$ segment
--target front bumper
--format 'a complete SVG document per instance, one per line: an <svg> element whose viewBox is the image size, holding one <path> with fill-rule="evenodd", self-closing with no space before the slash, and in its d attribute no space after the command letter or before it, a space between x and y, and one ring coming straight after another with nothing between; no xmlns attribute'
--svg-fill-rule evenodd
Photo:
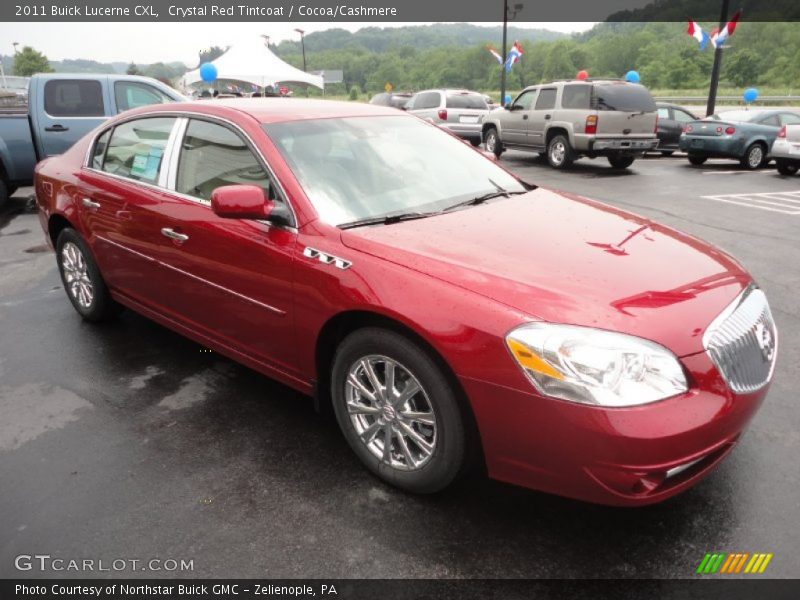
<svg viewBox="0 0 800 600"><path fill-rule="evenodd" d="M682 134L679 140L679 146L680 150L688 153L710 156L733 158L742 158L745 148L744 140L734 136L723 135L719 136L697 136Z"/></svg>
<svg viewBox="0 0 800 600"><path fill-rule="evenodd" d="M644 505L662 501L694 485L728 454L765 397L768 386L751 395L732 395L705 352L681 359L690 376L690 390L685 394L640 407L607 409L557 400L479 380L463 378L462 383L472 405L480 433L489 475L498 480L595 503L624 506Z"/></svg>

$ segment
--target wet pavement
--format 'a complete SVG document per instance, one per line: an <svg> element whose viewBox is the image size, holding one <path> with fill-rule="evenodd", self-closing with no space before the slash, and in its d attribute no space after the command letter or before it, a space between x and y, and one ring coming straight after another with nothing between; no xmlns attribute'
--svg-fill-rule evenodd
<svg viewBox="0 0 800 600"><path fill-rule="evenodd" d="M773 552L767 575L798 578L800 414L796 392L800 387L800 318L796 299L800 284L800 216L703 198L710 195L800 191L800 178L782 178L773 171L739 174L731 163L713 162L703 169L690 169L682 158L638 161L626 175L612 172L604 161L582 161L568 174L552 171L532 155L511 152L500 161L533 182L586 195L644 214L720 245L742 260L767 292L781 333L780 358L771 394L731 457L697 487L661 505L638 509L615 509L582 503L474 477L437 496L412 496L383 485L362 468L330 418L315 414L311 400L128 311L115 322L98 326L82 322L67 301L35 214L24 211L24 191L0 211L0 551L0 577L42 576L13 568L19 554L49 554L56 558L193 560L193 571L154 571L126 568L118 576L270 577L692 577L705 552ZM93 573L44 572L58 577Z"/></svg>

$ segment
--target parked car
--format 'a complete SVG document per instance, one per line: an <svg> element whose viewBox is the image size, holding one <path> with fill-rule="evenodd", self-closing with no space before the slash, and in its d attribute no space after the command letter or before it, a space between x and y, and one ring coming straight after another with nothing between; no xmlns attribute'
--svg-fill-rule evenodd
<svg viewBox="0 0 800 600"><path fill-rule="evenodd" d="M794 175L800 167L800 125L796 124L786 124L781 127L771 149L771 156L775 159L778 171L783 175Z"/></svg>
<svg viewBox="0 0 800 600"><path fill-rule="evenodd" d="M419 92L413 96L406 106L406 110L412 114L449 130L456 135L469 141L472 145L478 147L481 143L481 121L489 112L485 97L481 94L467 90L462 90L440 89L442 90L427 90Z"/></svg>
<svg viewBox="0 0 800 600"><path fill-rule="evenodd" d="M658 145L656 150L660 151L663 156L671 156L679 147L680 136L687 123L698 120L698 117L693 114L683 107L668 103L656 102L658 118L656 134L658 138Z"/></svg>
<svg viewBox="0 0 800 600"><path fill-rule="evenodd" d="M691 164L697 166L704 164L708 158L731 158L739 160L742 166L748 169L757 169L767 165L769 158L769 151L782 125L800 124L800 115L789 110L727 110L701 120L688 123L681 135L679 145L681 150L688 153L688 159Z"/></svg>
<svg viewBox="0 0 800 600"><path fill-rule="evenodd" d="M381 106L388 106L400 109L405 109L406 105L413 95L411 92L391 92L387 93L380 93L375 95L371 98L369 103Z"/></svg>
<svg viewBox="0 0 800 600"><path fill-rule="evenodd" d="M613 168L627 168L646 151L656 149L658 142L656 135L656 106L648 90L641 85L613 80L583 81L573 80L531 86L522 91L511 104L492 112L483 120L482 133L487 149L499 156L507 148L536 151L545 156L552 167L558 169L568 168L580 156L590 157L605 156Z"/></svg>
<svg viewBox="0 0 800 600"><path fill-rule="evenodd" d="M437 492L477 463L499 480L600 503L634 506L660 501L694 485L729 453L767 393L776 358L777 335L765 295L735 259L693 237L605 204L528 185L482 154L432 124L390 108L364 104L302 100L241 99L153 106L122 114L99 127L65 153L37 165L35 187L41 223L72 306L87 322L111 318L124 306L287 385L332 408L346 440L368 469L386 482L414 492Z"/></svg>
<svg viewBox="0 0 800 600"><path fill-rule="evenodd" d="M155 103L171 102L185 99L177 91L154 79L144 77L121 75L67 74L36 74L30 79L27 107L22 105L6 111L0 111L0 206L18 187L31 185L37 160L64 152L76 141L105 120L125 110Z"/></svg>

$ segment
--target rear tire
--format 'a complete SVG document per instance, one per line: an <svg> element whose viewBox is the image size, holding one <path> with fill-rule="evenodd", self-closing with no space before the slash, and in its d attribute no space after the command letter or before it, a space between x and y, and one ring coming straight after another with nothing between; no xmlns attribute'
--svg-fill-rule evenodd
<svg viewBox="0 0 800 600"><path fill-rule="evenodd" d="M481 144L481 140L476 138L470 138L469 141L473 147L479 147Z"/></svg>
<svg viewBox="0 0 800 600"><path fill-rule="evenodd" d="M486 150L493 153L498 159L504 150L503 146L496 128L491 126L486 132L484 137Z"/></svg>
<svg viewBox="0 0 800 600"><path fill-rule="evenodd" d="M708 157L702 155L688 154L688 159L691 164L695 166L701 166L707 161Z"/></svg>
<svg viewBox="0 0 800 600"><path fill-rule="evenodd" d="M122 309L112 298L95 261L87 245L79 234L73 229L68 227L61 231L57 239L56 248L57 261L63 285L70 301L77 312L87 321L97 322L114 318Z"/></svg>
<svg viewBox="0 0 800 600"><path fill-rule="evenodd" d="M756 170L766 165L767 159L767 153L765 148L762 143L755 142L748 147L740 162L741 162L742 166L750 170Z"/></svg>
<svg viewBox="0 0 800 600"><path fill-rule="evenodd" d="M567 137L563 135L556 135L550 141L547 146L547 156L548 162L553 169L565 169L572 165L574 158L573 152Z"/></svg>
<svg viewBox="0 0 800 600"><path fill-rule="evenodd" d="M634 163L635 158L631 156L609 156L608 160L612 168L619 169L624 169L629 167Z"/></svg>
<svg viewBox="0 0 800 600"><path fill-rule="evenodd" d="M795 163L779 159L776 160L777 169L780 174L789 176L794 175L798 172L799 167L797 163Z"/></svg>
<svg viewBox="0 0 800 600"><path fill-rule="evenodd" d="M332 393L334 409L339 425L350 446L366 467L385 482L405 490L418 493L433 493L445 488L464 472L467 461L467 434L456 391L435 361L425 349L404 336L386 329L370 327L358 330L346 337L337 350L332 369Z"/></svg>
<svg viewBox="0 0 800 600"><path fill-rule="evenodd" d="M8 187L4 181L0 180L0 207L2 207L7 201L11 194Z"/></svg>

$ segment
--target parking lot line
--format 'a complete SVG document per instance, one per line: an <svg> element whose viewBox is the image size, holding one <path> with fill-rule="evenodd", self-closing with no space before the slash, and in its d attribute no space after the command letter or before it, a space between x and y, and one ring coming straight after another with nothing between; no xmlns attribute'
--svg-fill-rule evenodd
<svg viewBox="0 0 800 600"><path fill-rule="evenodd" d="M711 195L701 196L701 198L711 200L757 209L791 215L800 215L800 191L784 192L747 193L735 194Z"/></svg>

